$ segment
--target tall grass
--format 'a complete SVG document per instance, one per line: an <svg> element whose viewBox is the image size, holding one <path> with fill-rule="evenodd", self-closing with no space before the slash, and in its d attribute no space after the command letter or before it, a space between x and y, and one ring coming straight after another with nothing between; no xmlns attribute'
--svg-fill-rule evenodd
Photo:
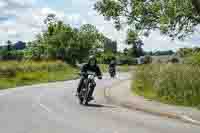
<svg viewBox="0 0 200 133"><path fill-rule="evenodd" d="M108 72L108 65L106 64L100 64L99 66L101 71L104 72Z"/></svg>
<svg viewBox="0 0 200 133"><path fill-rule="evenodd" d="M127 72L131 71L131 67L134 67L127 64L124 65L122 65L117 68L119 70L117 71L123 72Z"/></svg>
<svg viewBox="0 0 200 133"><path fill-rule="evenodd" d="M200 105L200 66L196 65L170 64L163 65L159 64L153 64L151 65L146 65L139 67L138 67L133 85L133 90L137 92L138 94L143 95L149 98L156 99L163 101L167 103L182 105L189 106L194 106L196 107Z"/></svg>
<svg viewBox="0 0 200 133"><path fill-rule="evenodd" d="M72 79L77 77L77 69L71 66L60 61L44 61L38 62L28 61L20 62L12 61L9 61L5 62L0 62L0 89L2 89L14 87L18 86L27 85L38 83L43 83L48 82L61 80L65 80Z"/></svg>

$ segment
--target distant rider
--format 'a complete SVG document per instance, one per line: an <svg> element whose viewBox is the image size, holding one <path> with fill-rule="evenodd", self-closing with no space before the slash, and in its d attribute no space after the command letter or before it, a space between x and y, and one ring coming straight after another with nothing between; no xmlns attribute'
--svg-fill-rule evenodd
<svg viewBox="0 0 200 133"><path fill-rule="evenodd" d="M113 72L116 73L116 59L113 57L110 62L109 67L109 73L110 71L111 70L115 71Z"/></svg>

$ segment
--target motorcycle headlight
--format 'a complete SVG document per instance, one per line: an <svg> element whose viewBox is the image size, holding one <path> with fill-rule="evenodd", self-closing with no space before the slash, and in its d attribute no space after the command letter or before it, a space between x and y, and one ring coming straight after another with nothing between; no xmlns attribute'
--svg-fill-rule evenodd
<svg viewBox="0 0 200 133"><path fill-rule="evenodd" d="M88 79L89 78L90 79L94 79L94 75L89 75Z"/></svg>

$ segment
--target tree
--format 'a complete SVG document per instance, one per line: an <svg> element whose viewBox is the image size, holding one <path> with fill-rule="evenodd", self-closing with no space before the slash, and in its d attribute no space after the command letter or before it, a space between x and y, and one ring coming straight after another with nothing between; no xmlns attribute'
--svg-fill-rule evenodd
<svg viewBox="0 0 200 133"><path fill-rule="evenodd" d="M105 52L109 51L113 53L117 53L117 42L116 41L112 41L112 40L106 37L105 36L104 43L104 52Z"/></svg>
<svg viewBox="0 0 200 133"><path fill-rule="evenodd" d="M13 46L13 49L18 50L22 50L26 48L26 43L21 41L16 42Z"/></svg>
<svg viewBox="0 0 200 133"><path fill-rule="evenodd" d="M47 26L47 30L37 36L37 38L36 42L37 46L36 47L40 49L36 51L40 51L40 52L36 54L40 54L42 55L37 57L43 57L43 56L49 59L59 59L67 62L71 64L73 64L77 61L81 62L89 56L89 51L94 49L95 50L100 47L102 46L102 41L104 36L100 33L98 31L95 26L89 24L83 25L78 29L76 28L71 27L70 25L66 24L62 21L58 20L54 14L49 14L45 20L46 21L44 21Z"/></svg>
<svg viewBox="0 0 200 133"><path fill-rule="evenodd" d="M200 16L198 12L199 6L199 1L191 0L101 0L95 3L94 8L108 20L112 19L117 29L120 29L124 24L129 26L130 29L135 31L136 30L140 32L140 35L144 35L147 36L152 30L159 29L163 33L173 38L183 39L189 34L193 33L200 22ZM195 6L197 8L194 8L194 4Z"/></svg>
<svg viewBox="0 0 200 133"><path fill-rule="evenodd" d="M180 48L177 52L177 54L181 57L191 56L193 53L193 49L191 48Z"/></svg>
<svg viewBox="0 0 200 133"><path fill-rule="evenodd" d="M142 41L143 40L139 40L136 44L137 44L137 57L144 56L144 51L142 47L144 44Z"/></svg>
<svg viewBox="0 0 200 133"><path fill-rule="evenodd" d="M198 13L199 15L200 13L200 0L192 0L192 3Z"/></svg>
<svg viewBox="0 0 200 133"><path fill-rule="evenodd" d="M148 55L146 56L145 56L143 60L144 64L148 64L152 63L152 57Z"/></svg>
<svg viewBox="0 0 200 133"><path fill-rule="evenodd" d="M82 26L81 25L80 30L78 35L79 47L79 54L81 55L79 55L82 59L80 60L82 60L87 57L88 57L89 53L90 50L95 51L99 48L102 48L103 46L103 40L104 36L100 33L99 32L96 28L96 27L90 24L86 24Z"/></svg>
<svg viewBox="0 0 200 133"><path fill-rule="evenodd" d="M193 52L194 53L200 53L200 48L198 47L194 47Z"/></svg>
<svg viewBox="0 0 200 133"><path fill-rule="evenodd" d="M128 49L126 47L123 51L123 53L126 57L128 54Z"/></svg>
<svg viewBox="0 0 200 133"><path fill-rule="evenodd" d="M77 61L82 62L89 56L91 50L92 51L98 51L98 48L102 48L103 46L103 39L105 38L103 34L98 31L96 27L90 24L86 24L81 26L78 30L78 28L74 28L60 20L58 20L55 14L49 14L46 18L44 22L45 25L46 23L46 30L42 32L43 33L37 35L36 39L32 44L31 42L32 47L35 52L33 55L35 55L37 59L38 58L43 58L52 59L54 60L59 59L67 62L71 64L75 64Z"/></svg>
<svg viewBox="0 0 200 133"><path fill-rule="evenodd" d="M143 51L142 46L144 45L141 39L139 39L138 34L137 32L136 34L136 32L132 30L128 30L127 38L126 42L128 43L126 44L132 45L132 56L135 57L139 57L143 55Z"/></svg>
<svg viewBox="0 0 200 133"><path fill-rule="evenodd" d="M12 43L9 39L7 42L7 50L10 51L11 51L12 47Z"/></svg>
<svg viewBox="0 0 200 133"><path fill-rule="evenodd" d="M44 21L44 23L48 25L48 24L55 23L57 21L56 16L55 14L51 13L50 14L49 13Z"/></svg>

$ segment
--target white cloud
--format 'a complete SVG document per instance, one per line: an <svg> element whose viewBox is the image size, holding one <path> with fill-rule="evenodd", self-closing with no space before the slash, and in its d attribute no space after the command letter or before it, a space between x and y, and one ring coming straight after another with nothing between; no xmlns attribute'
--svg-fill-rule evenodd
<svg viewBox="0 0 200 133"><path fill-rule="evenodd" d="M1 20L0 23L0 41L5 41L9 39L14 41L19 40L32 40L36 34L38 34L44 27L43 21L47 15L47 14L52 13L56 14L59 19L63 20L67 23L72 25L78 27L83 24L89 23L95 25L99 31L104 33L105 35L113 40L117 40L119 45L119 49L122 50L128 46L125 44L126 34L126 28L121 31L117 31L114 27L112 22L105 21L103 17L99 15L96 11L93 10L93 5L96 0L67 0L67 5L66 10L64 9L59 11L47 6L43 7L40 4L40 8L36 6L38 0L0 0L0 16L4 18L11 17L15 19ZM183 42L176 40L173 43L168 37L159 35L159 32L153 32L149 38L144 39L145 47L144 45L145 50L156 50L177 49L183 47L197 46L199 42L200 45L199 33L197 33L190 38Z"/></svg>
<svg viewBox="0 0 200 133"><path fill-rule="evenodd" d="M60 11L56 11L48 7L38 8L34 6L37 0L1 0L0 3L0 16L5 19L0 21L0 42L2 42L8 40L8 39L13 41L22 40L29 41L27 40L32 40L36 34L40 32L44 27L43 21L49 13L53 13L56 14L57 18L63 20L64 20L64 12Z"/></svg>
<svg viewBox="0 0 200 133"><path fill-rule="evenodd" d="M3 1L0 1L0 8L4 8L6 5L7 4Z"/></svg>
<svg viewBox="0 0 200 133"><path fill-rule="evenodd" d="M144 39L144 49L149 51L164 50L178 50L179 48L188 47L193 47L198 46L198 42L195 42L190 39L187 39L183 41L177 40L172 41L171 38L168 37L163 35L160 35L159 31L154 31L149 37Z"/></svg>
<svg viewBox="0 0 200 133"><path fill-rule="evenodd" d="M82 20L84 19L80 17L82 16L81 15L77 13L73 13L71 14L67 14L66 17L66 22L73 25L73 26L80 25Z"/></svg>
<svg viewBox="0 0 200 133"><path fill-rule="evenodd" d="M90 9L87 13L86 22L92 24L96 26L98 30L104 34L104 35L108 37L114 41L117 41L118 43L118 50L122 50L128 46L125 44L126 34L126 28L122 29L124 30L118 31L117 31L113 25L113 22L111 21L106 21L103 16L100 16L97 12L92 9L94 8L90 8Z"/></svg>
<svg viewBox="0 0 200 133"><path fill-rule="evenodd" d="M7 33L6 36L1 36L0 41L5 41L9 39L10 40L16 41L21 39L26 41L31 40L35 37L35 35L41 31L44 27L44 20L49 13L53 13L56 14L57 18L63 20L64 18L64 12L52 10L51 8L27 8L22 12L19 10L18 9L10 11L8 10L4 12L7 12L15 16L15 19L9 19L5 21L1 22L0 29L0 35ZM17 0L14 1L17 2ZM25 3L20 3L23 4Z"/></svg>
<svg viewBox="0 0 200 133"><path fill-rule="evenodd" d="M57 11L56 11L50 8L42 8L39 12L39 16L41 16L45 17L49 14L55 14L58 19L63 19L65 14L63 13L65 12Z"/></svg>

